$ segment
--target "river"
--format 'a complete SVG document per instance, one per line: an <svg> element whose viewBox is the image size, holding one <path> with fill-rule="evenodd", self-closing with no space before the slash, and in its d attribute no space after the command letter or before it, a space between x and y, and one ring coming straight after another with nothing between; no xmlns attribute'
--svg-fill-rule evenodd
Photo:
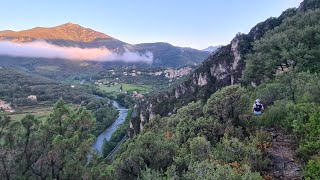
<svg viewBox="0 0 320 180"><path fill-rule="evenodd" d="M116 130L118 126L124 122L126 117L128 113L128 109L125 109L127 108L121 106L118 102L114 101L113 102L113 106L118 109L119 113L119 115L115 122L104 131L98 136L96 141L92 147L92 149L96 150L97 152L101 154L102 150L102 148L104 140L105 138L108 142L109 141L112 135Z"/></svg>

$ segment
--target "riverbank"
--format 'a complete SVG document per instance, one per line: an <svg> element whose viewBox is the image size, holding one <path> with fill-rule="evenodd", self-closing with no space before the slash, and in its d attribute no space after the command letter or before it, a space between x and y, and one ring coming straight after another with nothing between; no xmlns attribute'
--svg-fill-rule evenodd
<svg viewBox="0 0 320 180"><path fill-rule="evenodd" d="M114 101L113 102L113 106L119 111L119 115L115 122L101 133L97 138L96 141L92 147L92 148L100 154L102 153L102 149L104 142L105 141L109 141L112 135L117 129L118 126L124 122L128 114L128 109L127 109L119 104L118 102Z"/></svg>

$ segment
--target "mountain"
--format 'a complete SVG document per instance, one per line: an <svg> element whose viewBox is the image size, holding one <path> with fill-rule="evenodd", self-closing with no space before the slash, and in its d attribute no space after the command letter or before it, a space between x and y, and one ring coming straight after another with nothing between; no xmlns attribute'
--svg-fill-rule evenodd
<svg viewBox="0 0 320 180"><path fill-rule="evenodd" d="M209 52L202 51L190 48L177 47L170 44L161 42L157 43L129 44L103 33L71 23L67 23L59 26L48 28L42 27L38 27L27 30L19 31L12 31L10 30L0 31L0 40L4 41L5 40L16 42L29 42L37 40L44 40L48 42L59 46L89 48L100 48L104 47L107 48L113 52L118 54L122 54L128 50L135 52L144 53L149 52L153 53L154 61L153 66L175 67L174 68L190 65L196 65L202 62L209 54Z"/></svg>
<svg viewBox="0 0 320 180"><path fill-rule="evenodd" d="M148 51L153 53L154 59L153 65L155 66L176 67L180 67L188 65L196 65L201 63L204 59L208 57L209 53L190 48L186 48L174 46L168 43L158 42L154 43L147 43L132 45L128 45L130 44L125 45L125 48L131 51L137 52L141 53L148 52Z"/></svg>
<svg viewBox="0 0 320 180"><path fill-rule="evenodd" d="M217 49L221 47L221 45L217 46L210 46L202 50L203 51L213 52L217 50Z"/></svg>
<svg viewBox="0 0 320 180"><path fill-rule="evenodd" d="M113 38L103 33L98 32L91 29L82 27L79 25L71 23L66 24L61 25L51 28L37 27L32 29L20 31L14 32L16 31L4 31L0 32L0 36L7 37L10 39L17 41L26 41L38 39L51 40L62 40L78 42L91 42L97 39L106 39Z"/></svg>

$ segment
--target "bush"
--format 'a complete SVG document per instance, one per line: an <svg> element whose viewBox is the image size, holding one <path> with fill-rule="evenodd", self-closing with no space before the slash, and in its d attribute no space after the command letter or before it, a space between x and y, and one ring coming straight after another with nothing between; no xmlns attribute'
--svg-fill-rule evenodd
<svg viewBox="0 0 320 180"><path fill-rule="evenodd" d="M261 152L257 147L257 139L253 138L250 139L243 142L236 138L232 138L224 137L217 145L213 150L213 157L218 160L222 160L229 163L236 162L241 162L249 165L253 168L257 170L261 170L262 169L267 165L267 161L262 157L262 153Z"/></svg>
<svg viewBox="0 0 320 180"><path fill-rule="evenodd" d="M292 121L288 120L288 116L289 112L293 109L294 105L292 102L288 101L276 101L273 106L271 106L267 109L266 110L264 114L261 118L261 123L265 125L269 125L280 126L286 129L292 129Z"/></svg>
<svg viewBox="0 0 320 180"><path fill-rule="evenodd" d="M288 118L292 119L293 123L293 130L298 137L299 139L299 148L298 150L300 154L301 155L306 158L307 157L315 154L319 152L320 150L320 130L319 132L320 126L320 108L315 104L300 104L298 105L297 105L292 113Z"/></svg>
<svg viewBox="0 0 320 180"><path fill-rule="evenodd" d="M220 90L216 92L209 98L205 107L204 110L205 113L216 116L219 120L226 121L229 119L233 119L233 118L237 119L240 114L247 111L248 109L248 98L245 96L246 90L240 86L236 85L235 86L231 86L225 87Z"/></svg>

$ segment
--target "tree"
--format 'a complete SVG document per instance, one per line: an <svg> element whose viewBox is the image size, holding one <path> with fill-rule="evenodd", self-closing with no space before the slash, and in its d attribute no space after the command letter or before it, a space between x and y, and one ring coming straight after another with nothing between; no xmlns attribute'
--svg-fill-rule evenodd
<svg viewBox="0 0 320 180"><path fill-rule="evenodd" d="M9 121L7 117L0 118L0 124L2 128L0 139L0 174L7 179L78 179L84 177L89 177L90 168L86 166L87 162L87 155L92 154L91 146L96 138L92 133L95 122L89 112L83 108L73 111L61 100L55 104L52 112L46 121L39 121L34 115L28 115L20 121Z"/></svg>
<svg viewBox="0 0 320 180"><path fill-rule="evenodd" d="M192 160L198 161L202 161L208 158L210 154L210 142L205 139L206 138L200 137L195 137L197 138L189 139L189 141L188 141L190 145L189 145L191 157Z"/></svg>
<svg viewBox="0 0 320 180"><path fill-rule="evenodd" d="M218 91L213 94L208 100L204 111L207 113L216 117L221 121L225 122L231 119L237 119L240 113L242 113L248 110L248 100L246 96L244 96L246 91L245 89L238 85L233 85L235 86L229 86L225 87Z"/></svg>
<svg viewBox="0 0 320 180"><path fill-rule="evenodd" d="M0 147L0 176L8 180L13 179L19 175L14 174L19 172L18 165L16 162L20 160L21 155L23 149L19 148L22 143L21 143L19 131L20 124L15 122L11 122L9 117L7 116L2 116L1 114L0 118L1 126Z"/></svg>
<svg viewBox="0 0 320 180"><path fill-rule="evenodd" d="M119 179L129 179L136 178L140 175L140 170L145 169L145 167L149 167L149 168L158 170L163 169L164 171L168 167L173 163L173 158L176 148L176 146L174 142L167 140L163 140L162 138L151 132L147 132L133 141L136 142L131 144L127 149L127 151L122 154L119 161L115 162L115 173Z"/></svg>

